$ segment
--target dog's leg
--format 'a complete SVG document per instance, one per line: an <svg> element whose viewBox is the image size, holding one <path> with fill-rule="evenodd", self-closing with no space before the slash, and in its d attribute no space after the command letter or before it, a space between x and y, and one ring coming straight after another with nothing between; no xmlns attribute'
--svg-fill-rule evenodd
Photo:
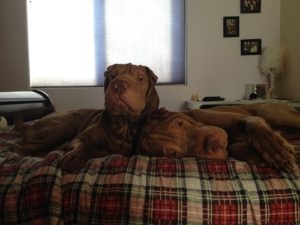
<svg viewBox="0 0 300 225"><path fill-rule="evenodd" d="M245 128L247 132L249 142L264 160L270 165L286 170L290 171L294 171L297 167L296 162L296 153L294 147L284 138L277 132L271 129L269 125L265 121L262 117L250 116L245 119Z"/></svg>
<svg viewBox="0 0 300 225"><path fill-rule="evenodd" d="M84 166L89 159L97 157L102 157L109 154L109 151L107 151L107 141L105 133L102 129L100 125L100 128L97 123L88 128L71 141L69 151L63 156L62 163L62 169L69 171L76 171L84 167Z"/></svg>
<svg viewBox="0 0 300 225"><path fill-rule="evenodd" d="M253 146L256 151L265 161L271 165L281 168L285 170L294 170L296 165L296 155L294 147L290 144L279 133L274 131L270 127L263 118L255 116L250 116L239 113L225 112L216 112L212 110L192 110L185 113L190 116L194 119L199 122L203 122L210 125L218 126L224 129L228 132L230 138L234 140L238 138L239 134L242 135L247 135L249 143Z"/></svg>
<svg viewBox="0 0 300 225"><path fill-rule="evenodd" d="M248 108L249 111L254 115L259 116L263 118L271 124L272 126L279 127L291 128L300 129L300 113L290 106L286 104L276 103L267 103L263 104L256 104L244 106L242 107Z"/></svg>
<svg viewBox="0 0 300 225"><path fill-rule="evenodd" d="M66 114L54 113L39 120L32 124L23 123L22 121L18 120L16 122L16 130L22 133L24 137L24 143L15 150L22 155L37 155L61 144L65 141L75 136L77 131L76 128L77 124L75 118L70 114Z"/></svg>
<svg viewBox="0 0 300 225"><path fill-rule="evenodd" d="M235 142L229 146L228 147L228 151L230 156L236 159L247 162L248 163L256 165L262 164L264 162L263 158L258 155L255 151L251 145L248 141L249 140L243 140L245 141L241 141Z"/></svg>
<svg viewBox="0 0 300 225"><path fill-rule="evenodd" d="M240 122L244 122L244 119L248 116L238 112L219 111L212 109L195 109L197 110L192 110L184 112L184 113L193 118L196 122L201 122L207 125L217 126L222 128L226 130L230 130L231 129L235 126L239 126Z"/></svg>

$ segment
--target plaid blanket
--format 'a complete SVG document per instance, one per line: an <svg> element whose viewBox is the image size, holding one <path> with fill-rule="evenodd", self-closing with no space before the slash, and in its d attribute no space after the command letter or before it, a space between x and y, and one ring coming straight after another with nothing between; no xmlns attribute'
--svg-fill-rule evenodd
<svg viewBox="0 0 300 225"><path fill-rule="evenodd" d="M81 171L72 173L64 171L59 167L63 153L59 151L52 151L45 158L31 157L21 157L12 151L15 144L21 141L19 134L9 130L0 133L0 224L38 224L70 224L74 225L95 224L192 224L223 225L246 224L282 224L289 225L300 224L300 174L291 174L275 170L266 166L253 166L246 163L231 159L226 161L198 160L194 158L172 159L141 156L137 155L127 158L119 155L115 155L89 160ZM300 143L293 142L300 148Z"/></svg>

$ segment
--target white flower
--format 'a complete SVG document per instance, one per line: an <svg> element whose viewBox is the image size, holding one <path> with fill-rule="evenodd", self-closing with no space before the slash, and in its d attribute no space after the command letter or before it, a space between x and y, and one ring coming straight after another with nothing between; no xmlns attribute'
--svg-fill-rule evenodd
<svg viewBox="0 0 300 225"><path fill-rule="evenodd" d="M286 65L286 49L281 47L265 47L262 52L259 63L259 68L262 75L274 74L275 75L280 75L284 74Z"/></svg>

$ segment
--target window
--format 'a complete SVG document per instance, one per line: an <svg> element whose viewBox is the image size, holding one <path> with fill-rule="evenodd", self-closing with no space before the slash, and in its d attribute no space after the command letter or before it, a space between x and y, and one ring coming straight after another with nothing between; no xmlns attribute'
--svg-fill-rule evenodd
<svg viewBox="0 0 300 225"><path fill-rule="evenodd" d="M103 85L104 78L103 74L107 66L116 63L130 63L149 66L159 78L159 83L185 83L185 64L184 1L180 0L27 0L28 33L30 86L96 86Z"/></svg>

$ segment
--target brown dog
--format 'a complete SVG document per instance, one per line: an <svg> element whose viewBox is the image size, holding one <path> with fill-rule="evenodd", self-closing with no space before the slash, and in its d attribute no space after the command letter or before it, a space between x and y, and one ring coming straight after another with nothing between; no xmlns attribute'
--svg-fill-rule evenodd
<svg viewBox="0 0 300 225"><path fill-rule="evenodd" d="M264 104L256 104L236 106L223 106L207 109L193 110L181 113L159 113L166 116L152 116L144 126L140 139L140 152L149 154L152 150L157 155L175 155L180 157L194 155L198 156L201 153L199 158L219 158L226 158L225 143L226 136L224 130L228 133L229 148L227 148L230 156L253 163L259 162L261 158L271 165L287 170L294 170L296 165L296 157L294 148L282 135L273 129L278 129L285 131L293 129L300 131L300 113L296 111L287 105L272 103L266 103ZM225 129L220 132L220 128ZM218 130L215 126L219 127Z"/></svg>
<svg viewBox="0 0 300 225"><path fill-rule="evenodd" d="M198 122L186 114L178 112L169 112L163 108L149 117L142 130L140 137L139 148L140 153L152 156L164 156L181 158L182 157L193 157L207 159L219 159L223 160L227 158L227 152L226 148L228 143L228 137L227 133L224 129L214 126L207 126L200 122Z"/></svg>
<svg viewBox="0 0 300 225"><path fill-rule="evenodd" d="M65 144L63 148L69 151L65 157L65 161L74 161L78 160L82 162L89 158L109 154L116 153L126 155L132 154L137 132L143 118L150 114L158 109L159 99L155 87L157 77L148 67L129 64L116 64L108 67L105 73L105 82L104 86L105 96L105 109L101 110L83 109L51 114L39 120L31 125L18 122L15 127L25 136L25 142L21 147L21 151L30 154L38 154L43 151L47 151L64 143L69 140L71 143Z"/></svg>

